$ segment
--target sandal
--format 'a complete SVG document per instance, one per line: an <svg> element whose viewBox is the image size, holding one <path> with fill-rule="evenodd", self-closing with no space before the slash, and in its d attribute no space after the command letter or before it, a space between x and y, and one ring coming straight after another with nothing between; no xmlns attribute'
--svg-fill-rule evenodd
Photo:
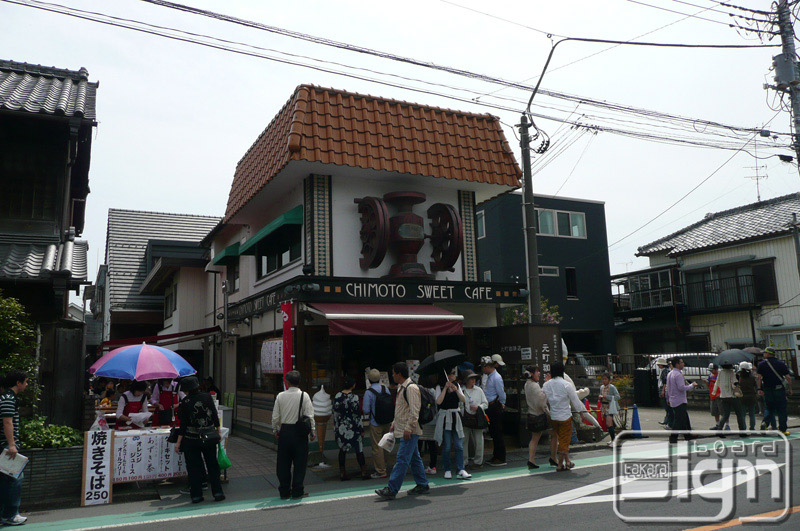
<svg viewBox="0 0 800 531"><path fill-rule="evenodd" d="M569 471L569 468L567 467L558 466L556 470L558 472Z"/></svg>
<svg viewBox="0 0 800 531"><path fill-rule="evenodd" d="M571 469L575 467L575 463L570 461L570 462L566 464L566 468L569 469Z"/></svg>

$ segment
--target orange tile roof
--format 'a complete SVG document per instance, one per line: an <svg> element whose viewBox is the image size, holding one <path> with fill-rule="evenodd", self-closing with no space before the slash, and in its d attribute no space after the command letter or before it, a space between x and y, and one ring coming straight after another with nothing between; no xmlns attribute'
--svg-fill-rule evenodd
<svg viewBox="0 0 800 531"><path fill-rule="evenodd" d="M500 126L499 119L489 114L474 114L309 85L301 85L238 163L228 200L225 221L229 220L291 161L307 161L500 185L520 186L521 171Z"/></svg>

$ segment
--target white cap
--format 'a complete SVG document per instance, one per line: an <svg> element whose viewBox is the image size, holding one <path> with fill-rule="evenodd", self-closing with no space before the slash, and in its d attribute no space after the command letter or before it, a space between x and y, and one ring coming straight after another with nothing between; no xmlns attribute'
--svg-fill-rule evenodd
<svg viewBox="0 0 800 531"><path fill-rule="evenodd" d="M503 360L502 356L499 354L495 354L491 356L491 361L499 365L504 366L506 365Z"/></svg>

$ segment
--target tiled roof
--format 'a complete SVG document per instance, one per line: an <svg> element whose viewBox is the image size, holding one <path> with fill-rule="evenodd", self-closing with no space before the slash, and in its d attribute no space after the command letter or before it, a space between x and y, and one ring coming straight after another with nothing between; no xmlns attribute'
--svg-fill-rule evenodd
<svg viewBox="0 0 800 531"><path fill-rule="evenodd" d="M73 281L87 280L87 263L88 243L80 240L61 243L43 238L30 237L26 238L0 236L0 278L19 280L40 280L49 278L54 274L66 275Z"/></svg>
<svg viewBox="0 0 800 531"><path fill-rule="evenodd" d="M638 248L637 256L667 252L669 256L677 256L692 251L748 241L790 232L792 220L792 213L800 213L800 192L707 215L701 220L670 235Z"/></svg>
<svg viewBox="0 0 800 531"><path fill-rule="evenodd" d="M148 241L152 239L200 242L220 221L220 217L110 209L109 213L106 244L106 258L108 266L108 286L111 309L159 309L163 302L163 296L148 296L138 294L147 273L146 254Z"/></svg>
<svg viewBox="0 0 800 531"><path fill-rule="evenodd" d="M4 110L82 118L93 121L96 119L95 109L96 93L98 83L88 82L88 72L85 68L75 71L4 60L0 60L0 110Z"/></svg>
<svg viewBox="0 0 800 531"><path fill-rule="evenodd" d="M301 85L238 163L230 193L225 218L226 222L234 215L291 161L307 161L483 183L519 186L521 172L502 130L498 118L488 114L474 114L307 85Z"/></svg>

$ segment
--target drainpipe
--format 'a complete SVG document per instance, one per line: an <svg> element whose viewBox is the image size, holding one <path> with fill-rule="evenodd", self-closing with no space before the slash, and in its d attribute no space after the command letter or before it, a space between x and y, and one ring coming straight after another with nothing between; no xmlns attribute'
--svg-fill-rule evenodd
<svg viewBox="0 0 800 531"><path fill-rule="evenodd" d="M60 229L60 242L64 241L66 232L72 224L72 209L71 186L71 172L77 157L78 147L78 136L81 124L80 119L73 118L69 120L69 138L67 150L67 162L65 170L63 194L62 217L62 221Z"/></svg>

